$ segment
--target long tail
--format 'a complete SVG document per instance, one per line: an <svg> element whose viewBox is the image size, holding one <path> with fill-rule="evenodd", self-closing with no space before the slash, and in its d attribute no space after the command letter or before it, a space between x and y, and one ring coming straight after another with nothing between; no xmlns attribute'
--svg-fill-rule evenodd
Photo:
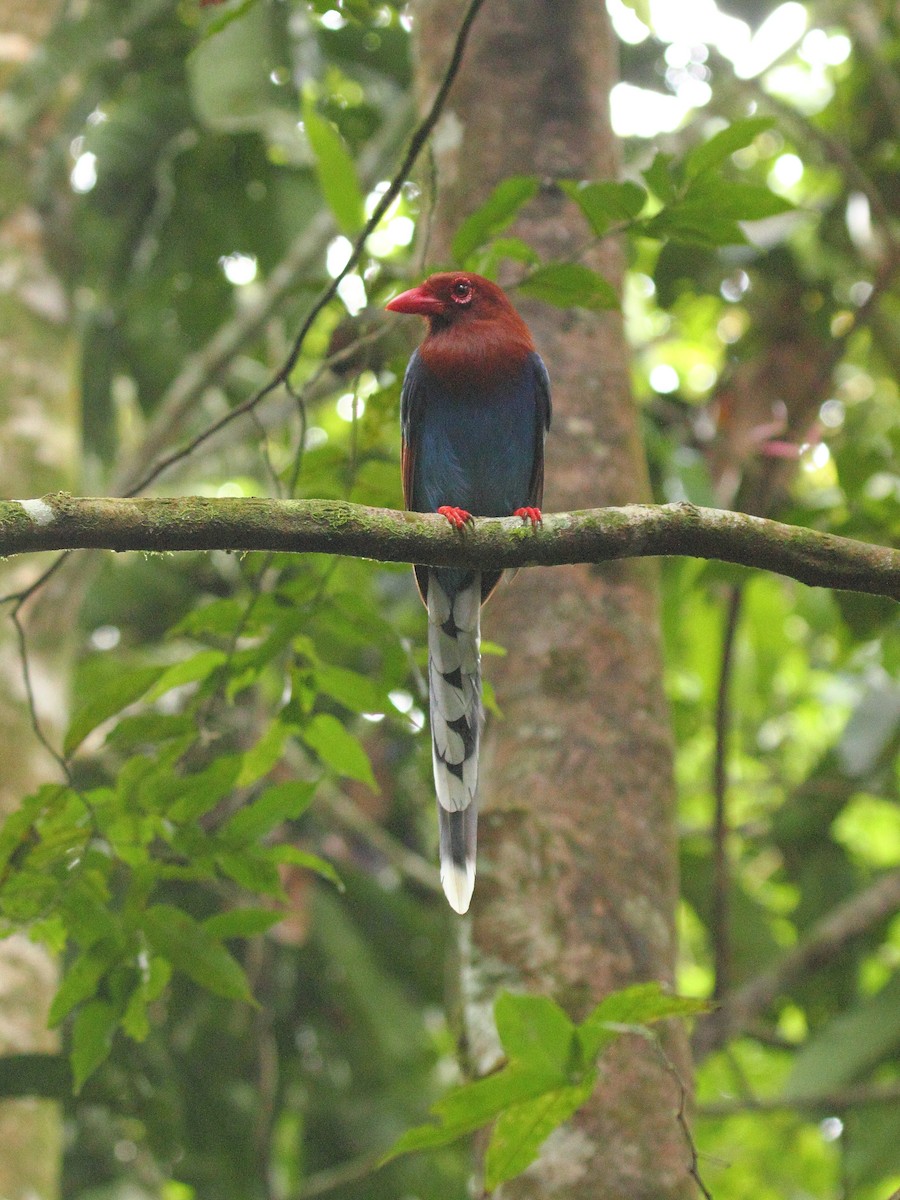
<svg viewBox="0 0 900 1200"><path fill-rule="evenodd" d="M474 887L477 831L477 807L476 796L479 740L482 720L480 668L480 636L481 574L448 570L428 571L427 594L430 712L434 777L438 803L440 838L441 882L451 907L460 914L467 912Z"/></svg>

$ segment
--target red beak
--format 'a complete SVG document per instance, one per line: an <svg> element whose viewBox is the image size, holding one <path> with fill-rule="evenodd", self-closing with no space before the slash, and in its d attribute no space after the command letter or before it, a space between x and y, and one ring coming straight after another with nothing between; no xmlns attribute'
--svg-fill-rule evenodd
<svg viewBox="0 0 900 1200"><path fill-rule="evenodd" d="M444 303L436 297L426 292L423 287L418 287L402 293L387 303L386 309L395 312L407 314L420 315L424 317L442 313L444 309Z"/></svg>

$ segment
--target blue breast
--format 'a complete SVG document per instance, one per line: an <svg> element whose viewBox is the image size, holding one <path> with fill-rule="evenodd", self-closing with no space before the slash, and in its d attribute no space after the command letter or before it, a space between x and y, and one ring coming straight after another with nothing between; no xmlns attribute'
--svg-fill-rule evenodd
<svg viewBox="0 0 900 1200"><path fill-rule="evenodd" d="M442 505L455 505L477 516L506 516L528 502L539 429L535 367L529 358L519 373L489 387L451 387L429 374L417 381L423 390L417 423L412 508L432 512Z"/></svg>

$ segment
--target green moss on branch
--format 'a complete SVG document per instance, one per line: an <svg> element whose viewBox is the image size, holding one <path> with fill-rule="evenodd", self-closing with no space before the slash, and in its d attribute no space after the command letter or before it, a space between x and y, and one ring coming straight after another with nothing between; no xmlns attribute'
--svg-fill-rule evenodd
<svg viewBox="0 0 900 1200"><path fill-rule="evenodd" d="M638 505L545 515L543 525L534 531L515 518L481 519L460 533L436 515L399 512L334 501L181 497L150 499L77 498L58 492L33 501L0 501L0 557L37 551L89 548L154 551L225 550L340 554L383 561L465 566L484 569L600 562L616 558L681 555L720 560L784 574L812 586L824 586L900 598L900 551L738 513L681 504Z"/></svg>

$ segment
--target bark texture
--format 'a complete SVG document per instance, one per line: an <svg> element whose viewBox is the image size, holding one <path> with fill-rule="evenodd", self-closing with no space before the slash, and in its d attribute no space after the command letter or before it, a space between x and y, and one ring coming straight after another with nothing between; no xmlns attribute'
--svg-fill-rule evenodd
<svg viewBox="0 0 900 1200"><path fill-rule="evenodd" d="M537 531L517 518L481 518L458 532L439 516L368 507L341 501L190 497L137 498L79 498L58 492L38 499L0 501L0 558L44 550L105 549L119 551L269 551L338 554L390 562L477 567L487 570L528 566L600 565L614 559L679 555L714 559L781 573L811 586L830 587L900 599L900 550L725 510L709 509L682 502L663 505L631 505L546 515Z"/></svg>
<svg viewBox="0 0 900 1200"><path fill-rule="evenodd" d="M479 1074L496 1064L497 1047L489 1011L499 988L524 988L553 995L579 1017L602 996L633 981L672 978L675 958L676 859L670 726L662 690L656 579L652 565L632 562L557 569L552 576L526 571L492 603L484 619L485 635L508 646L509 656L489 669L505 719L491 724L483 753L481 867L462 964L463 1013L472 1069ZM596 0L491 0L475 24L467 56L435 138L436 193L428 253L431 261L447 262L452 231L501 178L536 171L547 183L514 230L548 258L569 258L587 242L587 229L552 182L558 178L615 178L619 160L609 121L608 94L616 79L617 53L604 5ZM646 500L646 472L629 385L626 349L619 316L522 305L552 379L555 413L547 454L546 509L570 509ZM588 1106L545 1144L540 1161L498 1193L506 1198L672 1198L690 1195L689 1155L676 1121L677 1089L650 1048L626 1037L604 1061L602 1082ZM421 0L416 7L419 81L423 104L433 92L447 59L449 40L465 6L460 0ZM604 246L592 263L617 283L622 266L615 246ZM684 1076L688 1071L684 1035L673 1029L667 1047Z"/></svg>

